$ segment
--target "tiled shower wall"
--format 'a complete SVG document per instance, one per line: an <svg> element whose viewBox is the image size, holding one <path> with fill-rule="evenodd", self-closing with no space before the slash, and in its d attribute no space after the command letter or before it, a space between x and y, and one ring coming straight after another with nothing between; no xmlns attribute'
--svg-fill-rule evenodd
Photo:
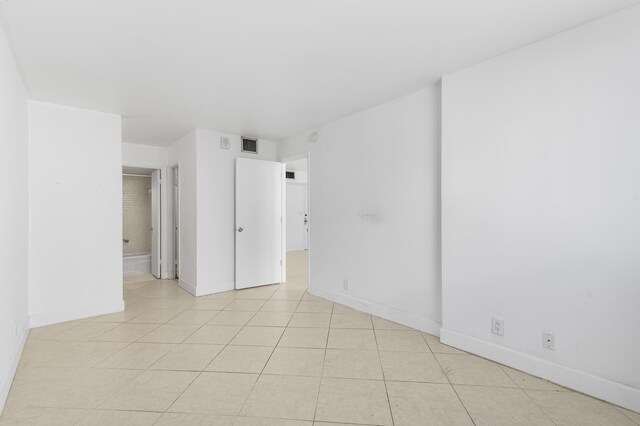
<svg viewBox="0 0 640 426"><path fill-rule="evenodd" d="M142 176L129 176L123 176L123 254L140 253L149 253L151 249L151 181L150 177ZM124 240L129 240L128 244Z"/></svg>

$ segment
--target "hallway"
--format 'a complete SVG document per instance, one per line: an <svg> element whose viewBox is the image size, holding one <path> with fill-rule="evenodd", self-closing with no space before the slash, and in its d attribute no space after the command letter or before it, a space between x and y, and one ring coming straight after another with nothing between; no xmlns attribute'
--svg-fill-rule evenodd
<svg viewBox="0 0 640 426"><path fill-rule="evenodd" d="M384 425L465 424L634 424L631 419L640 422L638 415L439 343L438 338L307 294L307 252L293 252L288 255L289 279L288 283L194 298L171 281L134 282L125 285L126 311L31 330L0 424L123 425L330 425L343 424Z"/></svg>

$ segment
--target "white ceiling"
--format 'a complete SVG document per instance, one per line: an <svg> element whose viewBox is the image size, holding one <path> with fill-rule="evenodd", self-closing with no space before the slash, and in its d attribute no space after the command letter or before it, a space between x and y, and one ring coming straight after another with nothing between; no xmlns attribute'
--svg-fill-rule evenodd
<svg viewBox="0 0 640 426"><path fill-rule="evenodd" d="M443 75L637 3L636 0L185 0L1 0L0 14L32 99L122 114L124 141L167 146L195 126L276 140L405 94L436 82Z"/></svg>

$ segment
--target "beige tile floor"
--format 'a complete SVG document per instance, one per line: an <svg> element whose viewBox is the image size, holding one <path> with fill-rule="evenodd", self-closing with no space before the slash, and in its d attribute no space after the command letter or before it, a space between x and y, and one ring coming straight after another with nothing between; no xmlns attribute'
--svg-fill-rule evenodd
<svg viewBox="0 0 640 426"><path fill-rule="evenodd" d="M288 283L195 298L178 287L174 281L128 280L124 285L126 311L31 330L0 424L67 425L182 425L290 426L315 425L640 425L640 415L566 389L543 380L441 344L439 338L306 294L306 252L298 252L288 255Z"/></svg>

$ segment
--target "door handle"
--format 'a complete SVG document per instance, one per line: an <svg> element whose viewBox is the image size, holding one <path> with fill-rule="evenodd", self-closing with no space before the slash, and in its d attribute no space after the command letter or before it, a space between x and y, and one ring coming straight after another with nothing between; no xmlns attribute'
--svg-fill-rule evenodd
<svg viewBox="0 0 640 426"><path fill-rule="evenodd" d="M243 228L241 227L240 226L237 230L239 231L237 232L243 232Z"/></svg>

